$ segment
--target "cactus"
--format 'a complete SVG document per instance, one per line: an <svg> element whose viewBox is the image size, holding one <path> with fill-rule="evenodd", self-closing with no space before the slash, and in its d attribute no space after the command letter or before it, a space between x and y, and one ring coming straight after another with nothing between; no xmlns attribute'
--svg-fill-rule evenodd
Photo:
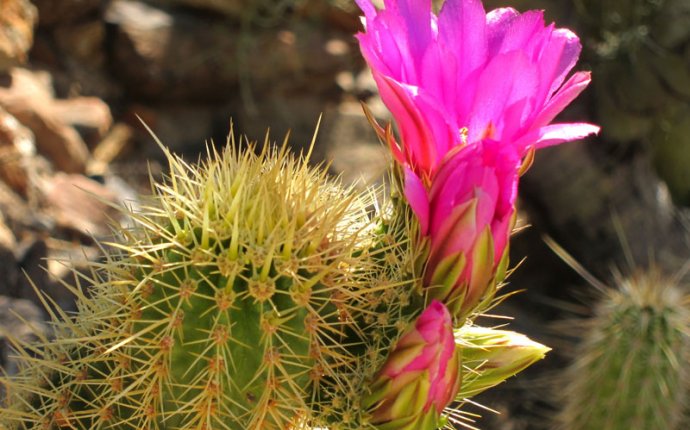
<svg viewBox="0 0 690 430"><path fill-rule="evenodd" d="M70 316L37 290L52 318L53 336L37 333L40 342L30 344L11 338L21 366L17 375L1 378L0 430L97 429L324 429L335 430L416 428L430 430L462 416L455 406L443 411L454 398L460 402L514 374L543 356L546 348L508 332L455 326L444 304L426 298L421 282L427 252L410 208L401 197L400 175L393 174L392 198L377 203L371 190L361 195L327 178L323 170L307 166L307 158L290 156L286 148L238 151L233 138L222 153L209 149L207 162L194 167L166 151L171 170L162 184L154 184L154 196L138 211L124 210L136 225L127 229L114 229L118 240L104 246L105 260L92 263L88 273L74 271L76 286L64 285L78 298L78 312ZM394 367L409 361L413 343L426 351L400 374ZM402 390L407 375L414 375L429 392ZM387 379L394 376L404 382L395 389L407 395L398 398ZM441 323L445 335L432 328ZM468 384L457 396L462 380ZM429 362L428 370L417 365ZM388 403L376 399L383 394Z"/></svg>
<svg viewBox="0 0 690 430"><path fill-rule="evenodd" d="M129 213L138 226L120 233L120 240L110 246L105 262L92 264L90 277L76 278L93 286L88 293L81 287L70 287L79 300L78 315L66 315L46 299L46 309L52 313L56 340L45 338L37 345L15 345L24 364L18 376L1 380L7 389L6 407L0 410L0 429L293 429L328 425L332 428L366 428L366 418L359 405L368 381L386 357L390 345L421 306L420 295L414 293L410 248L397 238L408 237L405 220L371 214L372 198L355 194L288 153L286 149L265 149L259 154L237 151L234 138L222 154L209 149L209 161L196 168L166 152L171 170L165 183L155 186L154 200L140 211Z"/></svg>
<svg viewBox="0 0 690 430"><path fill-rule="evenodd" d="M670 430L687 428L680 425L685 406L690 404L687 363L690 351L690 311L687 298L673 282L661 276L657 270L652 269L647 273L640 273L627 279L617 278L618 289L606 290L593 318L585 324L587 330L566 379L560 382L558 390L565 389L564 408L559 417L564 429L571 430L590 429L613 430L643 429L648 430Z"/></svg>

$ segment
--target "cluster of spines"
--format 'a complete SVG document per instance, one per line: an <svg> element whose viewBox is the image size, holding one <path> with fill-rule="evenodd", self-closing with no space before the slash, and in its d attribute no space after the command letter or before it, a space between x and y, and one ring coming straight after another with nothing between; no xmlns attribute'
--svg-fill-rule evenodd
<svg viewBox="0 0 690 430"><path fill-rule="evenodd" d="M15 345L25 361L20 376L4 379L9 405L0 411L0 427L10 429L163 429L300 428L327 423L332 428L363 428L367 417L358 405L367 380L383 360L390 345L411 318L406 307L412 298L410 259L400 250L399 237L368 212L371 202L327 180L324 174L289 156L285 150L264 150L260 155L236 150L232 141L223 156L211 151L207 164L196 168L169 154L171 173L163 185L156 185L154 201L132 216L138 227L120 233L124 240L114 243L105 263L93 263L91 276L81 280L94 285L89 295L73 287L80 300L79 314L70 317L55 309L56 340L44 339L40 346ZM406 221L398 221L394 228L405 228ZM382 272L380 259L388 261Z"/></svg>

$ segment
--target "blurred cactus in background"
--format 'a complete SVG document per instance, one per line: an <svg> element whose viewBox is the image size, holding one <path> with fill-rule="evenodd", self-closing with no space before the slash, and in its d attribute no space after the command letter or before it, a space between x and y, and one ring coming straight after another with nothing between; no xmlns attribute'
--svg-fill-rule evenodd
<svg viewBox="0 0 690 430"><path fill-rule="evenodd" d="M690 300L677 283L677 279L668 279L653 269L647 272L640 272L628 278L616 277L616 288L602 290L603 296L592 317L576 328L579 334L583 330L583 341L577 349L567 376L559 381L557 388L564 398L564 407L559 417L563 430L626 430L630 429L663 430L685 429L683 415L690 401L690 376L687 364L690 357Z"/></svg>

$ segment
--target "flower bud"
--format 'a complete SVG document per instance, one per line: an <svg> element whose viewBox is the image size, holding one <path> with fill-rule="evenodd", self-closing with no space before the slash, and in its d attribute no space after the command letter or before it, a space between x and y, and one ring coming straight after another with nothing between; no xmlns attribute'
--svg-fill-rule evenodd
<svg viewBox="0 0 690 430"><path fill-rule="evenodd" d="M424 280L425 287L429 288L430 296L443 302L454 316L462 318L471 313L483 299L491 300L497 283L501 282L508 262L508 242L515 218L515 204L521 159L512 147L499 145L496 141L485 140L475 146L460 148L444 161L432 184L429 199L428 230L430 249Z"/></svg>
<svg viewBox="0 0 690 430"><path fill-rule="evenodd" d="M386 362L375 378L370 395L364 399L364 404L370 412L370 422L382 430L434 430L443 424L442 412L455 397L460 385L460 356L455 343L451 316L447 309L441 302L433 301L417 319L412 327L400 338L390 354Z"/></svg>
<svg viewBox="0 0 690 430"><path fill-rule="evenodd" d="M461 348L463 365L468 370L458 397L469 398L503 382L543 358L550 348L533 341L521 334L510 331L492 329L467 325L455 331L456 341Z"/></svg>

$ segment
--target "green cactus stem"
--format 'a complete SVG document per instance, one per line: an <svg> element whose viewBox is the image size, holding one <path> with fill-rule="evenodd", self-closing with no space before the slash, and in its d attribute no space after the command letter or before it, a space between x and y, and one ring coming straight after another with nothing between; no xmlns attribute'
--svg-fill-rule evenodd
<svg viewBox="0 0 690 430"><path fill-rule="evenodd" d="M337 428L366 428L366 419L358 405L367 381L385 358L391 343L414 315L411 260L394 230L405 226L406 222L381 222L370 197L358 195L326 177L322 170L309 167L304 159L289 155L286 149L265 149L258 155L250 150L238 151L233 139L222 154L209 150L209 160L196 168L167 153L171 171L164 183L155 185L155 196L141 211L129 214L138 226L118 233L121 239L111 244L105 262L92 264L90 277L81 278L81 284L94 284L87 295L80 286L70 287L80 301L77 315L66 315L46 300L46 308L52 312L56 339L43 338L38 345L15 344L24 366L17 376L0 380L7 392L6 405L0 409L0 430L41 429L228 429L294 429L326 426Z"/></svg>

